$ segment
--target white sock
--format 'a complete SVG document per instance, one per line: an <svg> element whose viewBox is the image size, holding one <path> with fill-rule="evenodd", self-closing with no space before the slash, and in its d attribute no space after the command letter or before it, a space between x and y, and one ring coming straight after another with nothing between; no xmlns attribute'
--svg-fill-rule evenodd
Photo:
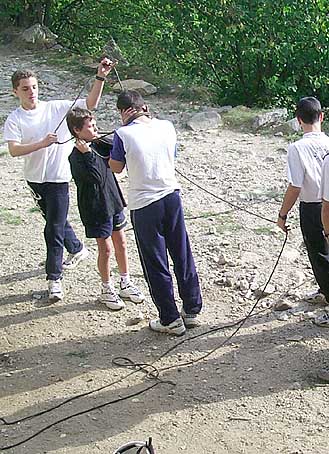
<svg viewBox="0 0 329 454"><path fill-rule="evenodd" d="M112 287L113 285L111 279L110 281L102 282L102 286L105 288Z"/></svg>
<svg viewBox="0 0 329 454"><path fill-rule="evenodd" d="M121 273L120 276L122 286L125 287L129 284L130 280L130 278L129 273Z"/></svg>

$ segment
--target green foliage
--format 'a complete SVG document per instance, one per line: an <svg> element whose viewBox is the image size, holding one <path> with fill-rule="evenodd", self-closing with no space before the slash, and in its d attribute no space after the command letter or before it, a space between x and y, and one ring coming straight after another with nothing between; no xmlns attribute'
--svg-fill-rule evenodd
<svg viewBox="0 0 329 454"><path fill-rule="evenodd" d="M20 225L22 222L22 218L14 213L12 210L5 208L0 208L0 223L10 225Z"/></svg>
<svg viewBox="0 0 329 454"><path fill-rule="evenodd" d="M325 105L329 105L328 77L329 53L329 3L325 0L214 0L128 0L124 2L117 0L50 0L43 2L14 1L6 3L2 0L1 18L8 21L28 8L33 17L33 4L38 12L43 11L43 15L53 31L59 34L62 44L81 53L97 55L110 37L114 38L130 63L142 64L166 79L179 80L187 84L200 85L210 91L214 100L221 103L267 106L284 105L292 107L300 96L317 95Z"/></svg>

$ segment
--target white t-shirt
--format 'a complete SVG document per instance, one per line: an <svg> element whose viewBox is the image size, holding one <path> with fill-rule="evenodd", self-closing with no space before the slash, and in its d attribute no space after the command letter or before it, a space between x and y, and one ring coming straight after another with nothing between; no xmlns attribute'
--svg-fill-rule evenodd
<svg viewBox="0 0 329 454"><path fill-rule="evenodd" d="M52 101L39 101L36 108L31 110L26 110L21 107L19 107L8 116L4 126L4 139L7 141L14 141L24 144L28 144L40 141L49 133L54 133L56 128L68 111L72 104L72 101L64 100L56 100ZM61 145L57 144L53 144L46 148L41 149L24 156L24 174L27 181L38 183L51 182L61 183L70 181L71 177L70 167L68 158L73 148L73 141ZM65 118L57 132L58 142L64 142L70 139L71 135L67 127ZM79 100L73 105L76 107L86 108L86 100Z"/></svg>
<svg viewBox="0 0 329 454"><path fill-rule="evenodd" d="M319 194L321 179L321 173L324 157L329 151L329 138L324 132L310 132L304 134L302 139L301 139L288 146L288 156L287 171L289 183L293 186L301 188L299 199L304 202L321 202L321 197Z"/></svg>
<svg viewBox="0 0 329 454"><path fill-rule="evenodd" d="M323 162L321 179L321 183L320 187L319 194L320 199L324 199L324 200L329 202L329 155L324 158Z"/></svg>
<svg viewBox="0 0 329 454"><path fill-rule="evenodd" d="M118 161L125 162L127 166L129 184L128 195L128 208L131 210L140 209L162 198L180 188L175 176L175 169L174 164L176 148L176 134L174 126L171 122L164 120L153 119L147 123L136 120L128 125L120 128L115 133L111 158Z"/></svg>

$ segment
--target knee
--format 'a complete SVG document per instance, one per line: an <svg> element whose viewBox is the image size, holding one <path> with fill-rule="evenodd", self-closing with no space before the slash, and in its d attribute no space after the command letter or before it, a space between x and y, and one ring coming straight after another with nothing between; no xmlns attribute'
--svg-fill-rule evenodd
<svg viewBox="0 0 329 454"><path fill-rule="evenodd" d="M127 242L126 237L123 231L119 231L117 235L113 235L112 239L116 252L125 252L127 249Z"/></svg>
<svg viewBox="0 0 329 454"><path fill-rule="evenodd" d="M62 224L58 223L47 223L45 227L44 232L47 242L60 243L64 243L64 227Z"/></svg>

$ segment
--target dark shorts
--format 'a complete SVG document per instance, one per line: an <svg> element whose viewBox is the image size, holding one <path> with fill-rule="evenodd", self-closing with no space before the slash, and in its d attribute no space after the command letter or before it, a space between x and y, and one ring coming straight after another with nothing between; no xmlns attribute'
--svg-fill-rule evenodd
<svg viewBox="0 0 329 454"><path fill-rule="evenodd" d="M85 232L87 238L107 238L111 236L113 231L118 231L123 229L127 225L127 221L123 211L119 212L112 217L108 219L108 221L102 224L90 225L85 225Z"/></svg>

